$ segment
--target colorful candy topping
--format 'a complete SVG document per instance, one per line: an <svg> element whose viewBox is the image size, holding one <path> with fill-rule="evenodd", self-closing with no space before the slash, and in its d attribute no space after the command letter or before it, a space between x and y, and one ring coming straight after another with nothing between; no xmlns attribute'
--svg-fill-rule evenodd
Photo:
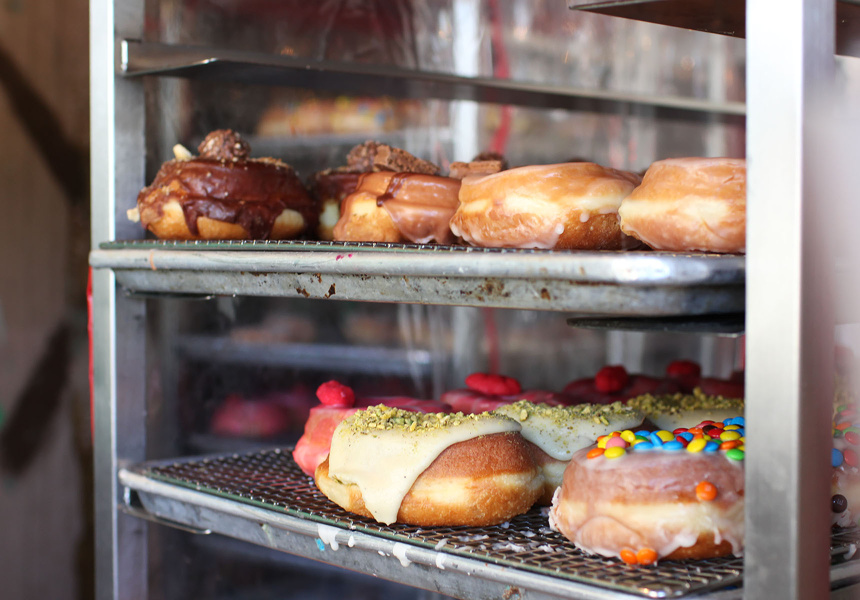
<svg viewBox="0 0 860 600"><path fill-rule="evenodd" d="M656 551L650 548L641 548L636 554L637 560L640 565L649 565L655 563L657 560L658 556Z"/></svg>
<svg viewBox="0 0 860 600"><path fill-rule="evenodd" d="M636 552L629 548L623 548L620 553L620 559L625 563L629 565L650 565L656 563L658 556L657 552L650 548L643 548Z"/></svg>
<svg viewBox="0 0 860 600"><path fill-rule="evenodd" d="M317 397L321 403L328 406L345 407L351 407L354 405L355 397L353 390L349 387L342 384L334 380L331 380L320 385L316 393Z"/></svg>
<svg viewBox="0 0 860 600"><path fill-rule="evenodd" d="M708 481L701 481L696 487L696 494L699 499L705 501L711 501L715 499L717 495L717 489L715 485Z"/></svg>
<svg viewBox="0 0 860 600"><path fill-rule="evenodd" d="M629 376L626 370L623 366L605 366L599 370L595 377L594 383L597 390L603 393L612 393L620 391L629 385Z"/></svg>
<svg viewBox="0 0 860 600"><path fill-rule="evenodd" d="M831 461L832 467L837 468L843 464L844 458L843 452L833 447L831 454Z"/></svg>
<svg viewBox="0 0 860 600"><path fill-rule="evenodd" d="M745 454L744 417L727 418L722 422L704 421L697 426L687 429L679 428L671 432L664 430L650 432L643 430L634 432L630 430L618 431L597 438L597 447L587 452L587 458L592 459L602 456L609 458L617 458L632 450L640 452L656 450L669 451L678 451L685 450L692 453L725 451L727 458L738 461L743 460ZM851 461L860 462L860 458L847 448L845 452L851 452ZM840 462L844 453L834 449L834 453L839 452Z"/></svg>
<svg viewBox="0 0 860 600"><path fill-rule="evenodd" d="M489 395L496 395L503 396L519 394L522 390L521 385L516 379L502 375L482 373L474 373L466 377L465 382L467 387L478 392Z"/></svg>
<svg viewBox="0 0 860 600"><path fill-rule="evenodd" d="M836 494L832 496L831 502L831 506L832 512L837 513L841 513L845 511L848 507L848 502L845 496L840 494Z"/></svg>
<svg viewBox="0 0 860 600"><path fill-rule="evenodd" d="M596 458L604 454L604 449L602 448L592 448L587 454L587 458L592 459L592 458Z"/></svg>

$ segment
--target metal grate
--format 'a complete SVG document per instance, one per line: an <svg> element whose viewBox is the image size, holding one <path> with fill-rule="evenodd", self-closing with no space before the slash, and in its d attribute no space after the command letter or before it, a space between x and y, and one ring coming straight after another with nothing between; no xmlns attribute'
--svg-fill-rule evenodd
<svg viewBox="0 0 860 600"><path fill-rule="evenodd" d="M679 253L662 251L608 250L585 251L524 248L503 248L425 244L415 244L372 242L318 241L306 240L194 240L190 241L151 239L121 240L100 243L100 249L107 250L138 249L175 250L268 250L309 251L328 250L332 251L351 250L370 250L379 251L453 253L470 254L563 254L580 255L584 253L625 256L640 254L650 257L685 257L712 258L723 261L735 258L742 259L741 255L731 255L694 252L690 253Z"/></svg>
<svg viewBox="0 0 860 600"><path fill-rule="evenodd" d="M536 509L499 526L476 528L462 527L425 529L406 525L387 526L347 513L327 499L295 463L289 451L267 450L249 454L184 460L169 464L143 465L139 472L151 478L209 493L236 501L285 512L293 516L417 545L427 548L572 581L594 585L649 597L672 597L741 584L743 560L735 557L696 561L663 561L652 567L629 567L620 561L585 555L564 538L548 528L546 510Z"/></svg>

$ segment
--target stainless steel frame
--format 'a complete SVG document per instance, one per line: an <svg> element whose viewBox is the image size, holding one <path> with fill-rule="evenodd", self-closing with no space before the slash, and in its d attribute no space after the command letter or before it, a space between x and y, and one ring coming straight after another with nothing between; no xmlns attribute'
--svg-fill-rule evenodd
<svg viewBox="0 0 860 600"><path fill-rule="evenodd" d="M816 152L823 157L835 147L824 135L825 98L835 92L834 2L823 0L790 0L780 3L780 18L774 18L773 5L760 1L747 2L747 92L749 111L747 131L748 181L747 374L746 378L748 450L746 465L746 559L745 594L750 598L822 598L829 586L826 550L830 516L827 512L830 489L829 455L831 450L834 335L832 276L836 260L828 247L829 235L822 218L837 201L838 186L827 186L843 178L827 162L814 160ZM782 241L793 240L789 248Z"/></svg>
<svg viewBox="0 0 860 600"><path fill-rule="evenodd" d="M822 105L822 96L834 92L833 38L834 0L784 0L775 16L773 4L762 0L747 1L749 209L746 304L748 344L747 376L749 449L747 461L747 550L744 598L814 598L828 590L827 539L827 453L829 446L829 374L832 370L830 251L821 232L820 205L829 201L817 195L821 176L833 175L812 159L815 152L826 155L829 148L816 137L822 115L832 116L832 107ZM112 268L96 268L93 274L97 592L97 599L146 597L146 522L119 512L118 472L123 465L142 460L145 454L143 363L144 303L117 294L117 282ZM116 198L133 198L144 180L143 97L141 79L121 77L120 40L142 38L143 3L126 0L91 0L92 242L96 262L100 242L138 237L139 231L117 208ZM139 51L153 48L139 45L125 53L132 68Z"/></svg>

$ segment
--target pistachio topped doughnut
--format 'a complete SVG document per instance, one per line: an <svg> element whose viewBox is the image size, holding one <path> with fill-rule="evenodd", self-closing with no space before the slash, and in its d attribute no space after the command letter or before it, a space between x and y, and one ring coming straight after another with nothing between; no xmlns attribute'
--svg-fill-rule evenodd
<svg viewBox="0 0 860 600"><path fill-rule="evenodd" d="M643 414L619 401L607 405L583 404L569 406L551 406L522 400L498 408L494 412L514 419L520 423L523 437L529 442L536 463L541 469L545 480L543 495L540 500L540 504L549 505L556 489L561 485L565 468L575 452L592 444L595 438L619 430L626 430L640 425L644 419Z"/></svg>
<svg viewBox="0 0 860 600"><path fill-rule="evenodd" d="M525 439L520 434L521 426L513 419L488 413L465 415L461 413L416 413L379 405L355 412L335 429L328 458L316 468L315 477L318 488L331 500L348 511L388 524L395 522L426 526L483 526L501 523L528 510L540 496L543 488L543 477L534 462Z"/></svg>
<svg viewBox="0 0 860 600"><path fill-rule="evenodd" d="M660 559L707 558L742 553L744 542L744 438L743 417L737 417L718 423L706 421L693 428L652 432L621 432L602 438L598 445L575 452L565 472L563 484L555 494L550 512L550 525L587 553L619 558L630 564L651 564Z"/></svg>
<svg viewBox="0 0 860 600"><path fill-rule="evenodd" d="M701 389L695 388L692 394L676 394L657 396L646 394L628 400L628 405L642 412L658 428L670 431L680 428L691 427L705 420L720 421L743 414L744 406L744 398L726 398L722 396L706 395Z"/></svg>

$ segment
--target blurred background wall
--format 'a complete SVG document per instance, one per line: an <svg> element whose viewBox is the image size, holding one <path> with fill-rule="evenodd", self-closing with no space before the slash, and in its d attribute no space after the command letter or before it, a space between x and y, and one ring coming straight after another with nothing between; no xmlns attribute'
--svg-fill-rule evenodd
<svg viewBox="0 0 860 600"><path fill-rule="evenodd" d="M86 342L86 258L89 242L88 197L88 5L86 0L1 0L0 5L0 273L0 578L3 598L91 598L90 475L89 401Z"/></svg>

